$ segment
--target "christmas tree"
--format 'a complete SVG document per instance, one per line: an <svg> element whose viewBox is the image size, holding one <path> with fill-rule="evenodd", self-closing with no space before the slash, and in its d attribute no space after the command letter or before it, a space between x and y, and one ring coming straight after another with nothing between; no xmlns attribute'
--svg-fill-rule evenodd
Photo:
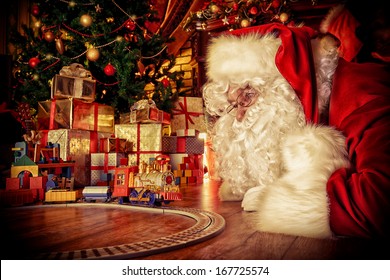
<svg viewBox="0 0 390 280"><path fill-rule="evenodd" d="M35 0L30 9L32 22L31 26L23 26L23 32L14 32L11 36L11 42L17 50L14 59L14 72L15 82L13 96L15 103L26 102L30 104L32 108L36 108L37 102L50 99L53 78L64 67L71 65L77 65L89 72L96 83L96 102L113 106L117 115L121 113L130 111L130 107L138 100L149 98L153 99L159 109L170 112L173 103L179 94L182 81L182 73L170 71L175 63L174 57L167 52L166 44L173 40L160 35L157 28L159 20L158 15L150 1L128 0L75 0Z"/></svg>

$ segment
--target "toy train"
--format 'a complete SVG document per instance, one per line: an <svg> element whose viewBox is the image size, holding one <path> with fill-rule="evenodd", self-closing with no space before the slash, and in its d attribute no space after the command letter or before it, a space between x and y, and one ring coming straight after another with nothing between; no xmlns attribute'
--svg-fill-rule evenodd
<svg viewBox="0 0 390 280"><path fill-rule="evenodd" d="M128 166L124 167L119 167L115 168L113 198L119 198L119 203L123 203L127 198L131 204L142 205L156 205L169 204L170 202L183 199L178 185L176 185L176 181L174 175L170 170L146 169L142 168L139 173L139 168L136 166Z"/></svg>

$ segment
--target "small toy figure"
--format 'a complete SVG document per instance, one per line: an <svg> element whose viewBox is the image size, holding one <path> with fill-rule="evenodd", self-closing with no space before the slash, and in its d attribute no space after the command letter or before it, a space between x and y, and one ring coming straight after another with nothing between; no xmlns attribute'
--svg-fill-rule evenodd
<svg viewBox="0 0 390 280"><path fill-rule="evenodd" d="M48 176L48 180L46 184L46 191L48 191L52 189L58 188L57 176L53 174L49 174Z"/></svg>

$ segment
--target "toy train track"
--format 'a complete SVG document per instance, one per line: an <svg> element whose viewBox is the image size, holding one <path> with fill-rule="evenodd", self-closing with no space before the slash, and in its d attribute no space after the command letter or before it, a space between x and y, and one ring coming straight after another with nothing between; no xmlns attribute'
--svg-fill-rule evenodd
<svg viewBox="0 0 390 280"><path fill-rule="evenodd" d="M147 211L153 213L168 213L186 216L196 220L196 224L189 228L174 234L171 234L163 237L150 240L106 247L81 250L45 253L37 255L35 259L46 260L50 259L54 260L107 259L131 259L169 251L182 248L202 242L211 238L221 233L225 227L225 220L221 215L211 212L198 209L188 208L171 208L163 207L155 208L125 205L98 203L100 204L93 204L97 207L112 207L116 209L128 210ZM64 207L77 207L84 206L91 207L90 204L69 204ZM39 206L42 207L61 207L61 205L55 206Z"/></svg>

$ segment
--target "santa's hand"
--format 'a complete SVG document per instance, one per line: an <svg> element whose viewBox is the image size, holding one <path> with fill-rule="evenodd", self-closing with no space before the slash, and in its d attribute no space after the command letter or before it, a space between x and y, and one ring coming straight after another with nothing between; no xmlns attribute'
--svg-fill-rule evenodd
<svg viewBox="0 0 390 280"><path fill-rule="evenodd" d="M254 188L250 188L245 194L241 205L244 211L257 211L258 205L258 199L261 195L263 193L264 187L252 187Z"/></svg>

